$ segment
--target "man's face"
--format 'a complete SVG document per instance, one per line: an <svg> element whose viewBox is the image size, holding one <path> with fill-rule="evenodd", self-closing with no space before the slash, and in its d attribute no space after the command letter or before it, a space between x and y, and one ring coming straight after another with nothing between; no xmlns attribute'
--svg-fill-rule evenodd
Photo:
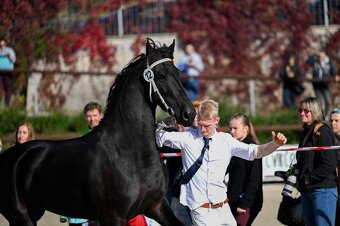
<svg viewBox="0 0 340 226"><path fill-rule="evenodd" d="M339 134L340 134L340 113L332 113L330 117L331 127L334 133Z"/></svg>
<svg viewBox="0 0 340 226"><path fill-rule="evenodd" d="M198 127L203 137L211 137L215 132L217 124L218 126L219 120L220 118L218 117L215 119L199 119L198 117Z"/></svg>
<svg viewBox="0 0 340 226"><path fill-rule="evenodd" d="M102 118L102 114L97 110L99 109L92 109L94 110L90 110L86 112L85 117L87 121L89 127L92 129L99 124L99 123Z"/></svg>

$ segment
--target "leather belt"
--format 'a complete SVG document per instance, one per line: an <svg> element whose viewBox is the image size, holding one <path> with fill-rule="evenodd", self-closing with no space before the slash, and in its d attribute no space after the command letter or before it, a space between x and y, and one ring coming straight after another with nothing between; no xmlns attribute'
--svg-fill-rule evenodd
<svg viewBox="0 0 340 226"><path fill-rule="evenodd" d="M210 203L205 203L200 206L203 208L210 208L214 209L223 207L223 205L228 203L228 199L226 199L222 202L214 204Z"/></svg>

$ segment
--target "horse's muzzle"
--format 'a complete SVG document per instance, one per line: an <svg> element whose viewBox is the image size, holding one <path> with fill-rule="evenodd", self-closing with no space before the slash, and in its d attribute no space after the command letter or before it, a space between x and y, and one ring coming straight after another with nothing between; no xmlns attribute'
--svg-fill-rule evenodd
<svg viewBox="0 0 340 226"><path fill-rule="evenodd" d="M196 115L196 112L194 108L190 109L192 108L188 108L181 112L180 118L181 116L180 120L176 120L182 124L184 126L191 126Z"/></svg>

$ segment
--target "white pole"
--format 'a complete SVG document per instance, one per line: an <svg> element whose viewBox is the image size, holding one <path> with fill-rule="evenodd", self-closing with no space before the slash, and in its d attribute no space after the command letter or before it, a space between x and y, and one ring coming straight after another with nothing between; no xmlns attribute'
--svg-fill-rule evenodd
<svg viewBox="0 0 340 226"><path fill-rule="evenodd" d="M255 83L253 79L249 81L249 87L250 103L250 112L251 116L255 117L256 115L256 107L255 90Z"/></svg>
<svg viewBox="0 0 340 226"><path fill-rule="evenodd" d="M324 6L324 23L326 28L326 32L328 33L329 25L328 8L328 5L327 0L323 0Z"/></svg>
<svg viewBox="0 0 340 226"><path fill-rule="evenodd" d="M118 36L121 37L124 35L123 19L123 8L121 7L120 6L117 12L118 28Z"/></svg>

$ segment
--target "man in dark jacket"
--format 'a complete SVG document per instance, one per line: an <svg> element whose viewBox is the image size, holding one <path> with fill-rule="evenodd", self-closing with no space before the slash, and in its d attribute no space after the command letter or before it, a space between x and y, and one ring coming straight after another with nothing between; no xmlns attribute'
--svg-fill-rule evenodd
<svg viewBox="0 0 340 226"><path fill-rule="evenodd" d="M320 102L320 104L324 103L325 110L324 112L326 116L328 116L330 112L331 96L330 98L329 87L330 78L332 77L336 78L337 74L336 69L331 60L324 50L319 50L317 54L310 57L309 58L305 63L311 66L313 70L312 75L313 73L313 79L318 79L318 81L314 81L313 83L313 87L315 92L315 95Z"/></svg>

